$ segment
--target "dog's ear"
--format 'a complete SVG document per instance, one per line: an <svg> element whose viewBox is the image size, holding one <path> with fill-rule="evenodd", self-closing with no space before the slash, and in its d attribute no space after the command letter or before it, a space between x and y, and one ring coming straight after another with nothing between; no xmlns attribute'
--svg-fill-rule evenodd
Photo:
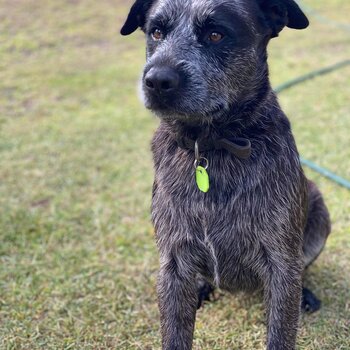
<svg viewBox="0 0 350 350"><path fill-rule="evenodd" d="M271 37L277 37L279 32L286 26L290 28L297 29L303 29L308 27L309 23L308 19L295 1L291 0L258 0L260 7L264 14L265 20L267 24L270 28L272 30Z"/></svg>
<svg viewBox="0 0 350 350"><path fill-rule="evenodd" d="M141 29L144 25L146 20L146 16L148 11L151 7L154 1L155 0L136 0L136 1L131 8L128 16L126 21L121 30L121 34L124 35L128 35L134 32L137 28L141 27Z"/></svg>

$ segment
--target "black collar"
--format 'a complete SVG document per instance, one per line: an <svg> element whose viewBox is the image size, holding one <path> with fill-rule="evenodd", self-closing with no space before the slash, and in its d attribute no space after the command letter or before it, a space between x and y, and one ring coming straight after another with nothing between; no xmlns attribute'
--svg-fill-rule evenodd
<svg viewBox="0 0 350 350"><path fill-rule="evenodd" d="M211 150L218 150L222 149L226 150L237 157L242 159L246 159L250 157L251 153L251 143L248 139L242 138L235 138L231 139L223 138L215 140L208 138L198 139L199 152L203 152ZM184 149L195 150L195 144L196 140L190 138L185 136L181 136L177 135L176 140L179 147Z"/></svg>

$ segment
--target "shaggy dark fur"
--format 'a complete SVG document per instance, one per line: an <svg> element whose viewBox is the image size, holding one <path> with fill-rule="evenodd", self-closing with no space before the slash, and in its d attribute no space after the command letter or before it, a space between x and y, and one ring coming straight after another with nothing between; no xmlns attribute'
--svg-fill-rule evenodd
<svg viewBox="0 0 350 350"><path fill-rule="evenodd" d="M286 26L300 30L308 26L308 20L293 0L136 0L121 33L126 36L141 27L147 36L147 61L143 77L143 87L146 105L162 120L152 142L155 167L152 213L160 255L160 267L158 289L163 349L191 349L197 305L207 299L214 286L230 291L263 289L265 297L268 323L267 350L294 350L301 304L305 310L314 311L319 307L319 302L309 290L301 288L304 269L320 254L330 230L329 216L321 195L315 185L306 179L302 170L289 121L282 111L269 84L266 46ZM194 174L194 150L179 147L178 139L185 136L200 143L210 140L243 138L251 141L252 153L248 159L242 159L223 149L211 149L200 153L209 161L210 190L203 194L196 185Z"/></svg>

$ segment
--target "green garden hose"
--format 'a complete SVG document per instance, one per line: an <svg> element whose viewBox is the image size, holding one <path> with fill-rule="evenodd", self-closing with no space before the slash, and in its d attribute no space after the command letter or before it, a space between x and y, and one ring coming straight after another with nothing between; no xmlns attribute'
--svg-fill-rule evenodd
<svg viewBox="0 0 350 350"><path fill-rule="evenodd" d="M306 166L324 176L325 177L350 190L350 182L347 180L324 168L308 160L301 157L301 163Z"/></svg>
<svg viewBox="0 0 350 350"><path fill-rule="evenodd" d="M288 81L280 85L275 88L276 93L279 93L301 83L319 76L324 75L347 66L350 65L350 59L348 59L337 63L331 66L313 71L309 73L294 79ZM350 181L349 181L326 169L308 160L301 157L301 163L336 183L350 190ZM320 14L312 8L305 4L301 0L297 0L298 4L302 7L304 11L314 17L321 22L326 24L343 30L350 31L350 25L337 22L326 17Z"/></svg>
<svg viewBox="0 0 350 350"><path fill-rule="evenodd" d="M324 75L347 66L350 65L350 58L349 60L345 60L331 66L310 72L310 73L304 75L286 82L280 85L275 88L276 93L279 93L301 83L319 76ZM328 178L334 182L350 190L350 182L347 180L324 168L306 159L301 158L301 163L322 175Z"/></svg>
<svg viewBox="0 0 350 350"><path fill-rule="evenodd" d="M327 74L350 65L350 59L349 59L342 61L333 65L317 70L311 72L299 77L286 82L276 87L275 90L278 93L282 92L282 91L311 79L320 76Z"/></svg>

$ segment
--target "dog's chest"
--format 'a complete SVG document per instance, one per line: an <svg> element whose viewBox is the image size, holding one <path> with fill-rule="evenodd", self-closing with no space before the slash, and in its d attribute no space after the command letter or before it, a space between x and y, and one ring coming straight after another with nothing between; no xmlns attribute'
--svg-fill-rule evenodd
<svg viewBox="0 0 350 350"><path fill-rule="evenodd" d="M160 245L160 249L170 249L177 246L178 242L187 242L192 246L191 250L194 260L201 261L204 267L202 272L217 286L229 289L235 289L237 285L244 289L254 288L256 279L251 267L255 259L257 242L252 230L255 218L253 204L250 200L251 194L248 186L252 186L253 179L249 180L249 170L244 180L237 170L242 171L242 164L228 165L229 160L220 155L219 159L209 158L210 165L208 171L210 182L210 187L207 193L200 192L195 180L195 170L192 159L183 159L179 170L174 169L173 159L165 160L156 173L156 179L153 197L152 214Z"/></svg>
<svg viewBox="0 0 350 350"><path fill-rule="evenodd" d="M187 201L181 208L172 201L164 201L164 208L153 213L157 229L158 240L161 244L160 249L171 250L178 252L179 246L183 247L187 245L188 249L185 248L190 257L183 258L187 263L191 261L201 266L200 273L208 279L217 287L233 291L238 290L251 290L256 288L258 284L257 272L253 267L261 257L258 237L253 227L258 225L254 222L253 216L248 214L249 208L242 209L238 204L245 202L244 194L239 194L225 204L219 205L205 201Z"/></svg>
<svg viewBox="0 0 350 350"><path fill-rule="evenodd" d="M211 278L215 286L234 291L238 289L245 290L255 289L258 284L257 271L253 267L257 260L261 259L259 238L255 231L254 227L256 224L250 215L243 214L242 210L239 206L239 201L245 201L242 194L232 200L232 204L228 204L226 208L221 207L215 210L215 205L211 208L204 209L199 216L199 230L191 232L196 235L195 240L205 247L206 255L205 259L207 271L210 272L209 278Z"/></svg>
<svg viewBox="0 0 350 350"><path fill-rule="evenodd" d="M285 150L293 149L293 144L283 147L276 153L268 152L262 145L258 146L252 142L254 152L250 158L245 160L238 159L227 152L221 151L208 152L202 155L209 160L208 172L210 184L207 194L200 191L195 181L194 152L182 150L169 141L165 142L158 133L155 138L153 144L155 167L155 179L152 206L152 216L161 253L174 251L178 255L179 249L187 245L187 253L191 257L186 262L191 261L202 267L202 273L207 275L218 286L233 290L239 287L245 289L255 288L263 272L267 257L264 246L276 236L280 229L286 230L292 221L298 220L301 215L301 206L302 199L299 194L302 176L298 172L297 152L284 157ZM157 142L162 143L162 147L156 148Z"/></svg>

